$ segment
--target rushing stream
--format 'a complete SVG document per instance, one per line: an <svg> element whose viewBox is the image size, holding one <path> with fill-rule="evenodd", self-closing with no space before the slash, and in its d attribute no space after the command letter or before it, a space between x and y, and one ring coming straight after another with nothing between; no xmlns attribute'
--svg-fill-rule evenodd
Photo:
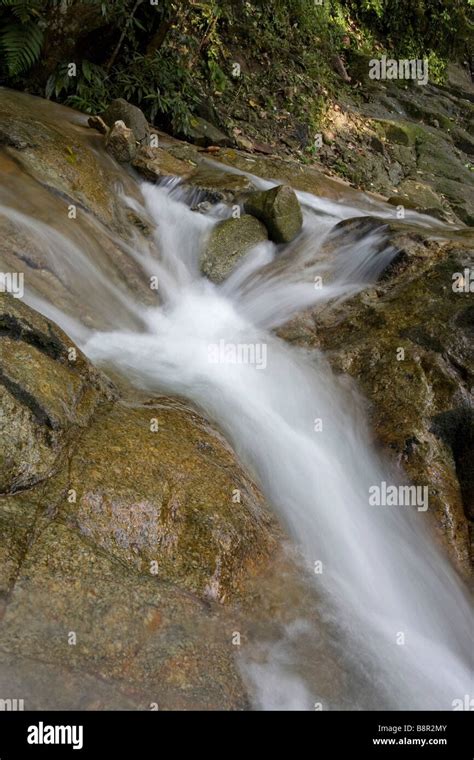
<svg viewBox="0 0 474 760"><path fill-rule="evenodd" d="M0 211L41 240L52 271L60 271L90 313L96 312L107 327L99 332L55 305L54 293L49 300L29 289L26 294L29 303L58 322L96 364L126 376L134 386L152 393L178 394L192 400L222 429L249 472L253 475L304 558L325 611L351 655L347 667L356 683L365 683L372 692L370 701L362 695L351 705L354 710L369 704L380 709L452 709L452 701L472 692L472 624L467 596L454 570L431 539L424 510L405 506L372 506L368 489L384 482L404 485L403 473L394 473L372 448L357 391L347 379L334 377L323 355L291 347L275 335L274 329L308 306L346 297L373 283L395 255L378 230L359 238L333 230L338 222L367 212L300 192L306 222L299 238L282 250L269 242L256 247L220 287L200 275L199 258L207 235L216 221L232 212L221 204L204 214L189 209L189 196L174 183L164 186L142 185L144 208L127 196L122 200L153 223L156 247L130 247L127 253L149 277L158 279L159 304L143 304L124 282L115 282L80 243L11 207L5 197ZM296 621L286 641L277 642L265 664L246 663L242 668L259 708L312 709L319 693L318 684L282 665L282 654L301 621ZM372 204L370 215L389 215L384 205ZM342 694L334 707L348 704ZM423 223L423 218L413 215L412 222Z"/></svg>

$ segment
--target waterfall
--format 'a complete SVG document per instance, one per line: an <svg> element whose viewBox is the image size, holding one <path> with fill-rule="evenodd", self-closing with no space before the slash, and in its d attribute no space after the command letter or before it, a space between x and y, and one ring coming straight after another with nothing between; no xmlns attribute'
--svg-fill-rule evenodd
<svg viewBox="0 0 474 760"><path fill-rule="evenodd" d="M144 209L128 197L123 200L152 221L154 249L127 251L148 277L157 277L160 304L141 304L135 294L101 274L85 250L72 252L45 224L28 220L28 224L46 236L51 265L61 266L63 279L71 277L91 309L108 310L106 329L95 330L32 291L27 295L32 305L61 323L95 364L126 376L134 386L152 393L178 394L193 401L222 429L249 472L255 478L297 548L332 629L351 653L347 666L354 693L362 682L372 690L370 701L362 695L351 707L358 710L369 702L381 709L451 709L452 701L471 691L472 620L466 593L454 570L430 537L427 512L422 507L371 503L370 490L386 484L399 488L409 485L402 472L395 472L371 446L362 401L354 383L334 375L322 353L289 346L274 331L296 313L315 304L326 308L372 284L395 256L379 228L357 239L334 228L339 221L361 214L360 210L301 193L305 227L295 242L281 250L269 241L254 248L222 286L212 284L199 273L199 256L214 224L228 212L219 206L206 215L190 210L181 187L142 185ZM303 610L280 641L272 643L266 662L243 661L242 669L258 708L312 709L320 691L318 685L287 664L293 639L309 628ZM374 207L370 213L383 218L383 207ZM335 708L347 703L342 695Z"/></svg>

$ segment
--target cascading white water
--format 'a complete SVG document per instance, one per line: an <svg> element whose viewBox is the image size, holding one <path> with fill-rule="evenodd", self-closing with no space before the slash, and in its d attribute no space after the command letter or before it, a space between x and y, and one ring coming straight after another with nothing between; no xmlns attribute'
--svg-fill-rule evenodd
<svg viewBox="0 0 474 760"><path fill-rule="evenodd" d="M129 311L139 315L144 327L132 329L119 308L125 296L117 291L117 308L110 316L116 330L92 333L68 320L64 324L95 363L121 371L139 388L189 397L218 423L247 467L252 472L304 557L310 573L318 561L323 569L313 580L338 628L339 634L353 652L354 669L364 673L379 709L451 709L452 700L471 692L471 619L467 597L456 574L429 537L425 514L406 507L370 506L369 488L384 481L393 483L404 476L391 473L370 446L361 405L353 385L333 375L322 354L294 349L275 336L271 329L287 321L292 314L314 303L348 296L375 280L394 255L377 231L356 242L334 238L330 247L324 248L336 221L361 213L301 195L306 204L304 233L281 253L270 242L255 248L222 286L215 286L199 274L199 258L204 241L217 218L192 212L182 201L179 190L142 185L148 216L154 221L159 260L140 250L133 254L149 276L158 276L161 305L155 308L140 306L129 292ZM268 664L248 665L245 671L254 689L256 705L265 708L310 709L318 695L318 684L310 684L281 666L283 640ZM60 314L38 298L34 305L61 322ZM314 287L317 276L322 276L323 288ZM315 428L315 419L321 420L322 429ZM300 622L288 634L290 640ZM215 216L227 213L221 207Z"/></svg>

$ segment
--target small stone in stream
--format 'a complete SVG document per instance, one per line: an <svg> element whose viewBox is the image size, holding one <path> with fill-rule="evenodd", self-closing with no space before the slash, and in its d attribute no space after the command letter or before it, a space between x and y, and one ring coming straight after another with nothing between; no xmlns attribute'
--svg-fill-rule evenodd
<svg viewBox="0 0 474 760"><path fill-rule="evenodd" d="M138 142L142 143L146 140L149 130L146 118L142 111L137 107L129 103L124 98L119 98L112 101L107 108L101 115L102 119L109 127L113 127L116 121L123 121L126 126L134 132L135 137Z"/></svg>
<svg viewBox="0 0 474 760"><path fill-rule="evenodd" d="M189 186L196 188L202 193L200 200L205 200L215 203L221 202L230 203L235 203L239 201L250 192L256 190L256 186L246 175L213 169L200 167L192 177L189 182Z"/></svg>
<svg viewBox="0 0 474 760"><path fill-rule="evenodd" d="M220 283L228 277L237 264L248 252L254 246L268 239L266 228L254 216L244 215L239 218L228 219L217 224L212 231L207 247L201 260L201 271L214 283Z"/></svg>
<svg viewBox="0 0 474 760"><path fill-rule="evenodd" d="M252 215L264 223L268 231L270 239L278 243L287 243L294 239L301 229L303 222L303 217L300 205L294 190L290 186L280 185L269 190L253 193L246 200L244 206L246 212Z"/></svg>
<svg viewBox="0 0 474 760"><path fill-rule="evenodd" d="M105 135L108 133L108 129L107 125L104 121L100 116L95 115L89 117L88 122L90 128L95 129L101 133Z"/></svg>
<svg viewBox="0 0 474 760"><path fill-rule="evenodd" d="M119 163L126 163L132 161L136 154L137 150L137 146L134 133L131 129L127 128L124 122L119 120L115 122L107 137L106 144L107 150Z"/></svg>
<svg viewBox="0 0 474 760"><path fill-rule="evenodd" d="M208 201L203 201L191 207L191 210L199 213L206 214L210 212L212 208L212 204Z"/></svg>
<svg viewBox="0 0 474 760"><path fill-rule="evenodd" d="M175 157L166 150L159 148L141 147L132 163L135 169L146 179L150 181L155 182L164 177L172 176L187 179L193 175L195 171L195 166L188 161L184 161Z"/></svg>

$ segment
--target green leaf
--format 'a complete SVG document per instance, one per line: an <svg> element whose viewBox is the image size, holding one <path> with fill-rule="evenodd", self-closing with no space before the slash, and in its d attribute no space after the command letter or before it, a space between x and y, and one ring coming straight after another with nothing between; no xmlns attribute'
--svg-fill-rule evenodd
<svg viewBox="0 0 474 760"><path fill-rule="evenodd" d="M23 73L32 67L38 60L40 56L44 37L43 29L42 31L35 22L29 22L25 24L17 23L9 24L0 31L0 48L3 53L6 66L10 75L13 76Z"/></svg>

